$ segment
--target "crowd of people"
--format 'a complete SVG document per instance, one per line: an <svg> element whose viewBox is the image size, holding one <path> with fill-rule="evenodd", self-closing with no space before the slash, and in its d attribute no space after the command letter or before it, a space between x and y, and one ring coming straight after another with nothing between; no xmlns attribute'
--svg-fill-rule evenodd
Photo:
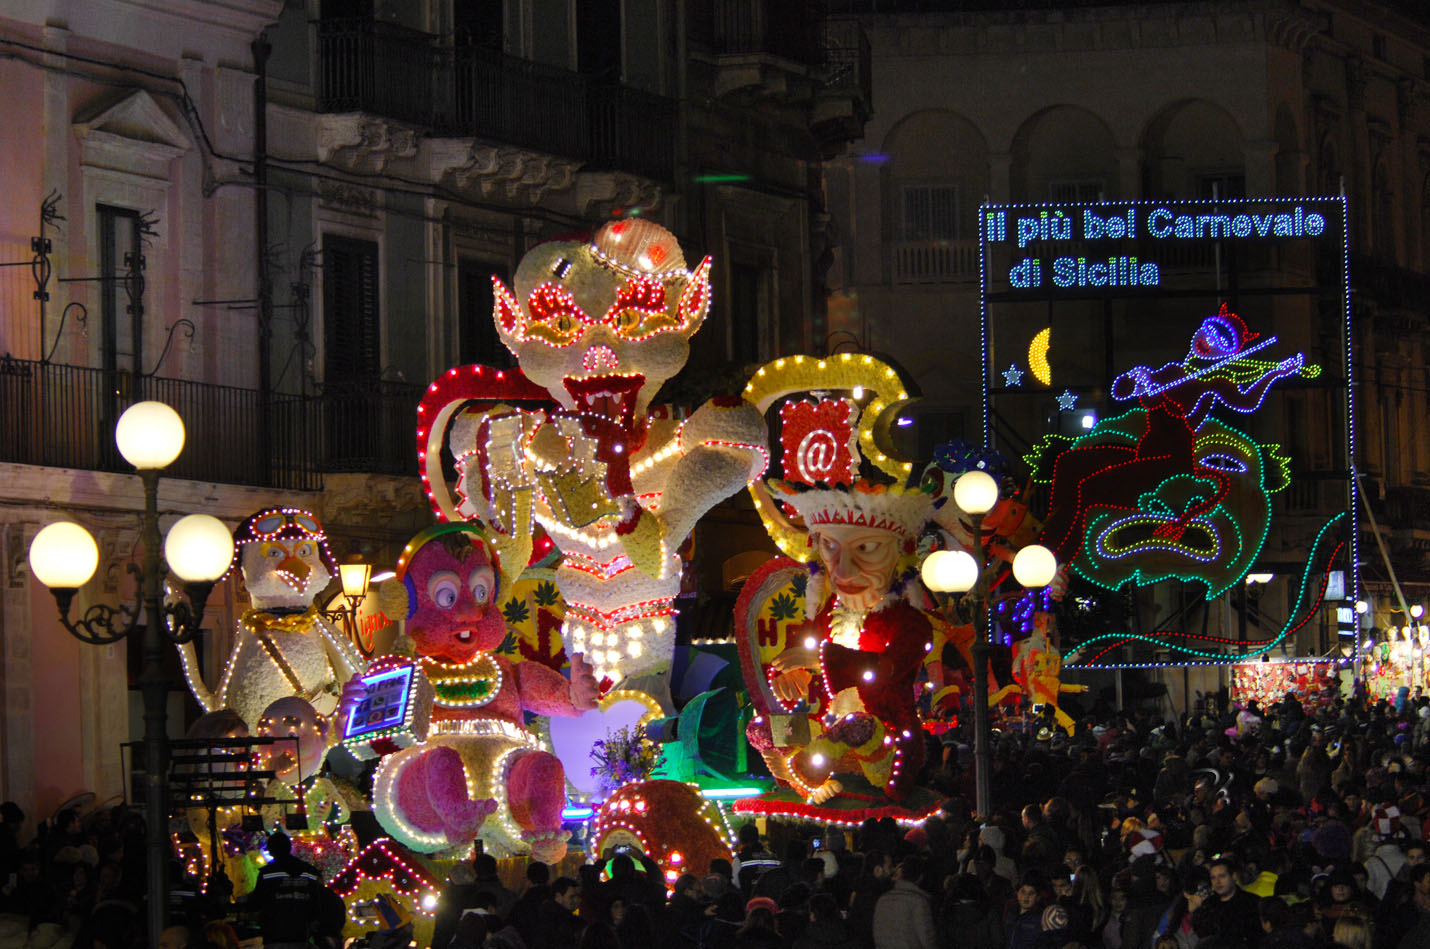
<svg viewBox="0 0 1430 949"><path fill-rule="evenodd" d="M266 949L312 945L334 949L341 945L346 909L341 899L322 882L318 869L291 855L291 840L280 831L267 838L268 861L260 870L254 891L236 906L214 887L206 891L178 860L171 863L166 899L168 926L151 942L146 927L149 900L143 815L122 805L84 813L71 807L60 810L53 818L40 822L34 839L22 843L26 814L13 801L0 804L0 902L0 945L40 949L120 949L157 943L163 949L237 949L244 938L261 938Z"/></svg>
<svg viewBox="0 0 1430 949"><path fill-rule="evenodd" d="M635 855L605 854L577 877L550 879L548 868L534 863L520 895L502 888L490 869L444 894L434 946L438 949L485 947L827 947L1020 949L1430 949L1430 866L1425 839L1430 832L1430 699L1404 697L1397 703L1341 699L1309 713L1293 693L1268 708L1231 706L1174 723L1150 714L1111 712L1084 720L1073 738L1040 730L994 736L991 814L972 813L972 752L957 731L933 748L924 780L948 796L939 814L917 828L870 820L854 831L770 822L767 838L746 824L735 861L714 860L703 875L682 875L667 895L658 868Z"/></svg>
<svg viewBox="0 0 1430 949"><path fill-rule="evenodd" d="M565 877L534 861L516 891L504 886L488 853L453 867L435 911L435 949L693 947L1071 949L1430 949L1430 699L1403 697L1396 703L1338 699L1310 712L1291 694L1263 710L1254 703L1169 722L1154 714L1107 711L1080 722L1075 738L1034 728L994 735L991 814L972 813L972 751L961 731L932 738L924 782L945 796L940 813L915 828L872 819L854 830L786 822L740 826L738 852L668 883L660 867L638 852L606 852ZM22 845L23 812L10 802L0 807L0 904L20 929L16 945L125 946L144 943L143 819L121 807L88 816L63 811ZM285 853L286 838L276 834L258 888L236 919L232 907L206 910L181 874L175 877L165 949L235 949L244 923L270 946L339 945L344 911L311 867ZM368 944L406 945L412 930L396 924Z"/></svg>

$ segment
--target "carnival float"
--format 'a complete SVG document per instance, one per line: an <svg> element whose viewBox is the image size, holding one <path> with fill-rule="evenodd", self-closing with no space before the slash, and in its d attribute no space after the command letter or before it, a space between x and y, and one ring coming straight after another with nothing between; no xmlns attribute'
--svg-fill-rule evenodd
<svg viewBox="0 0 1430 949"><path fill-rule="evenodd" d="M1052 728L1076 731L1055 614L1073 576L1109 589L1191 575L1213 596L1243 578L1267 533L1271 495L1286 483L1286 458L1211 412L1253 412L1276 381L1306 371L1301 356L1249 361L1251 332L1226 309L1203 322L1185 359L1121 374L1110 395L1133 406L1078 438L1047 437L1026 458L1032 478L1019 485L1007 458L961 441L941 445L927 465L899 450L898 425L919 392L894 361L865 351L783 357L753 370L745 391L688 408L654 403L659 388L680 371L711 302L711 260L689 267L673 234L649 220L630 218L605 224L589 239L540 243L522 258L510 287L495 281L494 324L518 367L455 366L430 384L415 417L416 462L435 522L410 540L376 597L398 629L386 648L359 650L314 604L336 572L323 527L310 511L260 509L236 531L237 563L249 600L218 684L205 683L193 645L181 647L182 664L203 715L191 735L216 741L261 740L254 806L191 807L180 850L200 877L222 870L240 896L252 883L264 832L281 826L349 903L355 933L395 900L423 932L448 868L478 851L557 864L631 850L644 854L666 882L730 854L738 822L776 819L852 827L872 816L915 825L937 810L944 796L925 784L926 740L971 715L980 629L993 647L986 668L989 698L1013 724L1034 708ZM776 551L743 581L725 643L676 647L684 545L699 519L745 488ZM981 603L930 592L919 567L935 551L976 552ZM1041 538L1060 566L1051 585L1025 590L1010 574L1015 552ZM991 476L998 493L991 511L971 518L957 506L953 484L971 470ZM1296 620L1314 610L1316 571L1309 570ZM1047 523L1032 514L1037 491L1046 493Z"/></svg>

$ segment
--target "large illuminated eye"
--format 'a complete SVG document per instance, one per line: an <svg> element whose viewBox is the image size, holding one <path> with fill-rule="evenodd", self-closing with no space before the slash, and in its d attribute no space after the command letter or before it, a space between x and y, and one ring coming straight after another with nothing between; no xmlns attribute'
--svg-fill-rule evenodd
<svg viewBox="0 0 1430 949"><path fill-rule="evenodd" d="M444 610L449 610L456 604L461 588L461 583L456 573L452 571L441 571L429 578L427 589L429 597L435 605Z"/></svg>
<svg viewBox="0 0 1430 949"><path fill-rule="evenodd" d="M882 548L884 543L882 540L867 540L859 544L858 549L860 553L867 554L871 554L876 552Z"/></svg>
<svg viewBox="0 0 1430 949"><path fill-rule="evenodd" d="M260 547L260 556L272 560L279 560L284 559L287 555L287 551L282 545L265 541Z"/></svg>
<svg viewBox="0 0 1430 949"><path fill-rule="evenodd" d="M477 571L469 580L474 600L478 605L485 605L489 600L492 590L491 577L487 575L486 571Z"/></svg>
<svg viewBox="0 0 1430 949"><path fill-rule="evenodd" d="M1248 466L1244 461L1228 454L1218 453L1211 453L1198 459L1199 464L1205 467L1224 472L1242 474L1248 472Z"/></svg>
<svg viewBox="0 0 1430 949"><path fill-rule="evenodd" d="M310 542L304 542L298 546L294 552L297 557L306 557L311 556L314 552L314 545Z"/></svg>
<svg viewBox="0 0 1430 949"><path fill-rule="evenodd" d="M618 289L616 297L607 315L607 320L613 323L618 333L627 338L647 335L674 327L677 323L666 311L666 288L658 279L648 276L633 279Z"/></svg>

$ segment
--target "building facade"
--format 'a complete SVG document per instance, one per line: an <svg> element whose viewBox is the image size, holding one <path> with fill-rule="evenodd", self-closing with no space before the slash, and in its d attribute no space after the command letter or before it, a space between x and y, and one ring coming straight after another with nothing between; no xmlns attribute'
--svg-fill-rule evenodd
<svg viewBox="0 0 1430 949"><path fill-rule="evenodd" d="M835 7L860 23L872 46L873 114L863 142L825 168L835 250L829 306L830 331L902 359L920 380L926 396L916 436L923 451L948 436L980 437L978 208L982 203L1346 195L1349 209L1357 454L1348 460L1337 301L1271 296L1241 301L1267 328L1328 370L1317 383L1290 387L1268 403L1265 422L1291 452L1293 484L1275 500L1282 535L1259 559L1277 578L1199 616L1179 594L1160 593L1139 605L1135 625L1147 631L1169 615L1230 638L1262 639L1288 614L1295 572L1319 523L1346 505L1349 468L1358 472L1408 600L1429 596L1421 519L1430 473L1430 448L1421 437L1427 414L1425 303L1415 292L1430 267L1427 77L1430 28L1419 5L1301 2L1006 4L928 0L849 0ZM1007 315L1009 322L1053 326L1053 374L1089 382L1077 405L1101 414L1113 406L1098 378L1107 360L1124 369L1185 334L1237 289L1291 287L1324 272L1326 259L1246 255L1239 261L1186 260L1187 271L1216 269L1223 281L1200 297L1119 303L1111 308ZM1399 607L1367 517L1361 509L1360 569L1380 626L1396 622ZM1041 410L994 416L994 444L1014 457L1041 432L1059 427L1054 381ZM1334 609L1298 633L1297 654L1330 654L1341 644ZM1193 286L1172 265L1168 282L1181 291ZM993 356L1001 366L1024 355L1003 350Z"/></svg>
<svg viewBox="0 0 1430 949"><path fill-rule="evenodd" d="M506 277L533 243L633 213L655 218L678 233L688 257L714 256L715 307L673 398L737 387L744 364L821 345L825 218L820 164L859 134L867 111L867 51L855 26L827 23L822 4L745 0L693 3L652 0L422 0L239 0L133 3L21 3L0 14L0 110L10 131L0 155L0 488L0 529L5 557L0 794L42 818L78 790L109 798L124 790L122 745L142 732L130 645L84 647L61 629L51 595L28 575L28 543L43 524L66 516L86 524L101 542L101 568L74 607L130 598L141 489L111 441L118 412L141 397L169 401L186 421L188 446L160 486L162 526L194 510L234 523L263 505L292 504L318 513L338 555L390 566L404 541L432 520L415 473L414 408L427 382L452 365L510 363L491 326L491 275ZM211 597L202 654L212 682L246 598L232 578ZM179 735L194 710L174 666L169 729ZM729 530L716 532L712 557L744 543ZM758 522L735 511L733 525L759 536Z"/></svg>

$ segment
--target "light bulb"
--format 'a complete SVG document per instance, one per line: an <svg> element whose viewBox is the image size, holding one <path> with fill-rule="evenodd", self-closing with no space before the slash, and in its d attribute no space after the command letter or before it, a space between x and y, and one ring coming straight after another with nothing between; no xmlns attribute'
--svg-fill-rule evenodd
<svg viewBox="0 0 1430 949"><path fill-rule="evenodd" d="M226 525L217 518L204 514L191 514L182 518L171 527L164 540L164 556L170 570L187 583L215 582L226 573L232 561L234 550L233 539Z"/></svg>
<svg viewBox="0 0 1430 949"><path fill-rule="evenodd" d="M137 469L162 469L174 461L183 449L185 438L184 425L177 412L165 403L154 401L146 401L133 404L121 414L115 429L116 444L122 456Z"/></svg>
<svg viewBox="0 0 1430 949"><path fill-rule="evenodd" d="M48 588L76 589L82 586L93 576L98 564L98 548L92 536L84 527L72 522L64 521L50 524L37 533L31 545L29 559L34 576Z"/></svg>
<svg viewBox="0 0 1430 949"><path fill-rule="evenodd" d="M1019 550L1013 559L1012 570L1018 583L1027 588L1036 588L1045 587L1051 583L1056 575L1057 563L1055 556L1048 548L1034 543Z"/></svg>
<svg viewBox="0 0 1430 949"><path fill-rule="evenodd" d="M977 563L971 555L964 551L948 551L948 556L940 560L936 566L935 580L939 584L938 589L947 592L967 592L973 588L978 578Z"/></svg>
<svg viewBox="0 0 1430 949"><path fill-rule="evenodd" d="M966 513L975 515L984 514L991 510L998 501L998 484L987 472L975 469L962 474L954 484L954 499L959 508Z"/></svg>

